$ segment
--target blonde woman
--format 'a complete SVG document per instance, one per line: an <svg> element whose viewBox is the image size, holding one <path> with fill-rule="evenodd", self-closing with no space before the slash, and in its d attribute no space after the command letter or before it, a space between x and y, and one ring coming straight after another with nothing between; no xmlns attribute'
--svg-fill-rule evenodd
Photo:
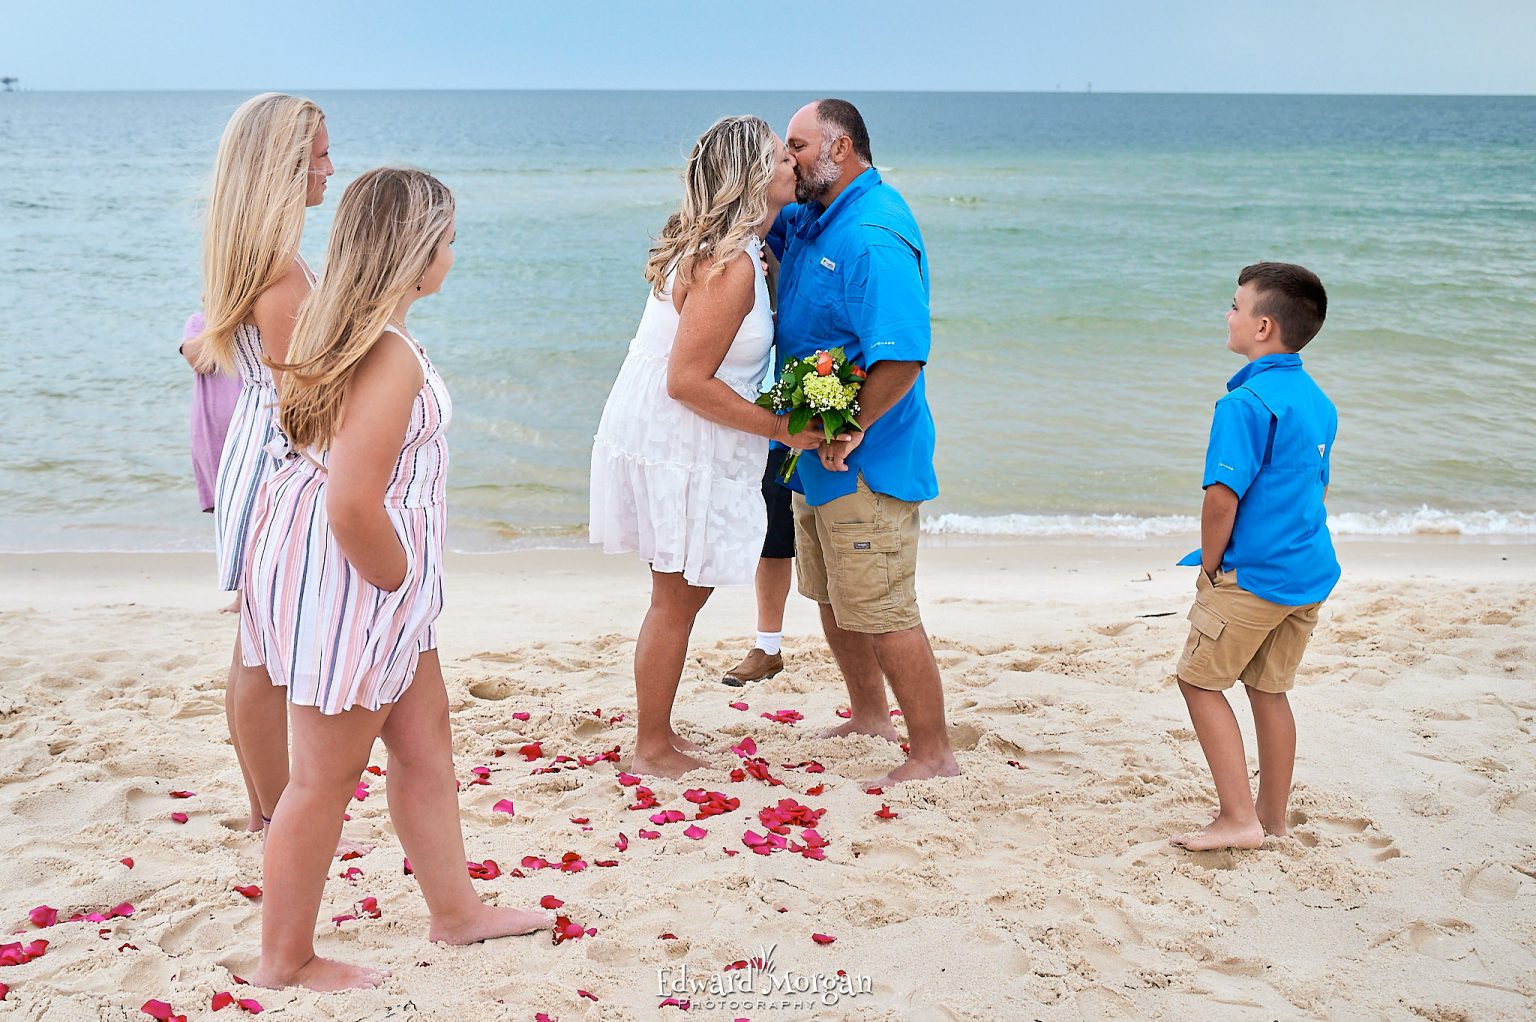
<svg viewBox="0 0 1536 1022"><path fill-rule="evenodd" d="M232 115L220 143L205 224L203 330L181 348L184 356L201 373L219 372L241 378L241 391L226 434L216 478L214 500L216 554L221 589L238 591L256 491L278 463L264 448L276 437L274 377L265 362L284 359L297 310L315 280L299 252L306 208L321 203L332 168L327 127L321 110L308 99L268 92L245 101ZM289 777L283 694L271 685L259 660L244 669L237 640L226 693L226 717L247 790L251 830L260 830L274 809Z"/></svg>
<svg viewBox="0 0 1536 1022"><path fill-rule="evenodd" d="M606 404L593 447L590 498L590 537L610 553L636 551L651 565L651 602L636 645L637 741L631 768L636 773L675 777L706 764L691 754L702 750L674 731L670 717L694 621L715 586L751 584L767 528L761 482L770 438L804 450L818 445L815 430L789 436L786 419L753 404L769 362L774 326L760 260L763 239L781 208L795 198L794 162L766 122L754 117L728 117L717 122L697 140L687 161L683 206L665 225L645 269L651 290L640 324Z"/></svg>
<svg viewBox="0 0 1536 1022"><path fill-rule="evenodd" d="M315 922L343 814L377 737L388 747L387 793L390 816L431 913L429 939L454 945L531 932L552 922L550 913L482 905L467 876L452 757L448 704L436 648L435 621L440 609L449 398L445 385L405 323L414 302L438 291L453 262L454 204L446 186L421 171L384 168L366 172L348 187L337 210L323 278L301 311L280 379L280 424L294 452L260 492L246 566L241 636L248 660L264 660L275 683L286 686L293 734L292 776L271 823L265 848L261 962L250 978L258 985L333 990L378 984L380 972L316 957L313 941Z"/></svg>

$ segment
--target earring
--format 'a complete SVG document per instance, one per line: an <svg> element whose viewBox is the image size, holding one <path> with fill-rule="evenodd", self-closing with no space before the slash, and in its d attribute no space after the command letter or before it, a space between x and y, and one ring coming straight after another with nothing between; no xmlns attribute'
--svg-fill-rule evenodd
<svg viewBox="0 0 1536 1022"><path fill-rule="evenodd" d="M422 292L422 286L419 284L415 286L415 290L418 292Z"/></svg>

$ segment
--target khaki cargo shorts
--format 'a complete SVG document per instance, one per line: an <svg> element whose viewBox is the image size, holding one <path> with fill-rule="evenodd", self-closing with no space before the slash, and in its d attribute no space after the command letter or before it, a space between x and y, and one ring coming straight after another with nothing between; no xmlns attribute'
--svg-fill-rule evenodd
<svg viewBox="0 0 1536 1022"><path fill-rule="evenodd" d="M1187 616L1193 625L1177 667L1177 678L1190 685L1207 690L1226 690L1237 680L1258 691L1268 693L1289 692L1309 638L1316 626L1321 602L1299 606L1277 605L1239 587L1235 571L1219 572L1214 585L1201 570L1197 583L1197 597Z"/></svg>
<svg viewBox="0 0 1536 1022"><path fill-rule="evenodd" d="M896 632L922 624L915 594L915 573L919 531L919 503L904 501L871 491L860 474L854 493L812 508L798 492L794 498L796 570L799 593L818 603L831 605L837 625L847 631L876 634Z"/></svg>

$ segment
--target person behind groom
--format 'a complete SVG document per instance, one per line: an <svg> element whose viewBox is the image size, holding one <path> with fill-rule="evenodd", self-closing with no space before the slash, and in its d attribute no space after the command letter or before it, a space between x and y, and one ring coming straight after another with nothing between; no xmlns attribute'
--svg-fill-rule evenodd
<svg viewBox="0 0 1536 1022"><path fill-rule="evenodd" d="M785 207L766 240L781 261L775 342L782 359L799 358L839 346L869 373L859 395L861 431L852 431L798 461L794 479L798 589L819 605L823 628L848 688L852 716L826 736L868 734L896 741L885 685L891 683L909 730L909 758L872 785L960 774L947 733L941 677L916 604L915 576L921 503L938 495L933 459L936 430L925 397L923 371L930 349L929 266L921 235L908 205L873 166L869 134L859 110L843 99L822 99L803 106L789 122L785 144L796 162L796 204Z"/></svg>

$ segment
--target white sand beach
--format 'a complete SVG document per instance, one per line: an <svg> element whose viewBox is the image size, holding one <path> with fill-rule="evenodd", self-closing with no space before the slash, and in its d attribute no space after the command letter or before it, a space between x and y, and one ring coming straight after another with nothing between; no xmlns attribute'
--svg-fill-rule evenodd
<svg viewBox="0 0 1536 1022"><path fill-rule="evenodd" d="M1169 671L1185 634L1192 579L1173 544L930 545L923 553L919 593L941 667L964 778L909 784L872 797L857 783L896 764L897 751L876 739L814 740L846 699L807 602L791 597L783 675L742 691L717 682L751 642L751 592L721 591L703 613L677 707L682 733L720 747L709 771L653 784L658 809L630 810L636 789L616 783L620 765L595 755L633 745L632 646L648 592L642 564L582 550L451 557L441 632L469 857L496 860L502 875L476 885L502 904L531 904L550 894L588 935L556 945L547 934L456 950L426 942L426 912L388 822L384 777L373 777L345 832L376 850L334 869L321 912L321 952L391 969L383 988L335 995L240 988L232 978L256 960L260 906L232 888L260 882L260 841L245 830L245 798L225 728L221 689L234 631L204 555L8 554L0 565L0 914L12 942L49 941L41 958L0 969L0 1020L134 1020L151 997L201 1019L219 990L255 998L274 1019L708 1019L995 1020L1034 1019L1525 1019L1536 1007L1536 547L1424 538L1401 542L1342 541L1343 580L1324 612L1293 696L1300 736L1292 835L1252 852L1185 853L1166 839L1203 822L1215 796ZM775 975L869 984L831 1006L795 992L660 1006L658 969L704 983L772 946ZM818 810L826 858L750 852L743 833L765 831L757 813L787 797ZM740 799L740 809L696 821L705 837L647 819L659 809L697 810L682 794L697 787ZM751 736L780 786L729 776L743 760L727 747ZM65 918L128 902L132 916L34 927L27 913L46 904ZM570 851L588 864L581 872L519 867L526 855L559 862ZM380 917L329 922L376 897ZM792 725L760 716L781 709L804 715Z"/></svg>

